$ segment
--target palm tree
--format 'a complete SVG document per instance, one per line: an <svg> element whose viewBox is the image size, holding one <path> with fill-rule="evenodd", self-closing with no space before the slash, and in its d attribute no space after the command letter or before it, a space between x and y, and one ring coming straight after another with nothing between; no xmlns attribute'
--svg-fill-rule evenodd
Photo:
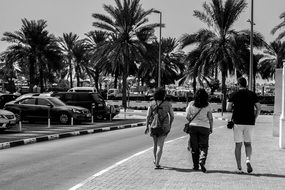
<svg viewBox="0 0 285 190"><path fill-rule="evenodd" d="M284 26L285 28L285 12L281 13L281 14L279 18L283 20L280 24L273 28L274 29L270 32L273 34L274 34L279 30L281 30ZM277 40L282 40L280 39L284 38L285 34L285 29L284 31L280 31L282 32L278 35Z"/></svg>
<svg viewBox="0 0 285 190"><path fill-rule="evenodd" d="M123 69L123 99L122 103L124 108L126 109L126 101L127 79L130 69L134 64L135 66L134 58L138 57L146 49L143 45L138 39L137 35L140 31L152 29L159 26L159 24L147 24L148 22L147 16L149 16L155 10L151 9L146 11L141 7L140 0L122 0L122 4L120 0L115 0L116 6L108 5L103 6L104 10L109 14L109 16L101 14L96 13L92 15L95 20L92 25L96 27L104 30L114 35L113 41L109 44L108 49L105 49L105 55L111 64L120 64Z"/></svg>
<svg viewBox="0 0 285 190"><path fill-rule="evenodd" d="M99 59L101 56L99 51L101 46L103 46L108 39L109 35L108 33L104 31L100 31L96 30L97 31L91 31L84 35L86 35L87 36L86 41L89 51L90 58L91 62L88 68L87 72L94 78L95 86L99 92L99 82L100 72L101 74L103 70L103 66L106 64L107 60L101 59ZM111 69L106 69L106 72L104 73L109 73L108 71Z"/></svg>
<svg viewBox="0 0 285 190"><path fill-rule="evenodd" d="M61 46L62 50L65 54L66 59L69 66L69 70L70 84L70 88L74 87L73 86L72 71L73 73L72 59L73 61L73 53L72 51L75 45L79 38L80 37L76 34L74 34L71 32L69 33L65 33L64 32L63 37L59 37L59 42Z"/></svg>
<svg viewBox="0 0 285 190"><path fill-rule="evenodd" d="M205 23L206 23L209 28L201 30L194 34L188 35L184 35L181 40L183 49L185 46L196 44L201 49L201 53L197 62L201 68L208 70L214 66L217 66L221 73L222 77L222 92L224 96L223 107L225 111L226 103L226 94L227 90L226 85L226 78L228 74L233 75L236 68L238 68L245 64L248 59L241 55L241 53L248 52L249 39L249 31L236 31L232 29L233 24L237 21L241 12L246 8L246 4L245 0L226 0L223 4L223 0L212 0L210 4L204 3L203 6L204 12L195 10L193 15ZM259 34L255 34L254 37L259 42L263 42L263 40Z"/></svg>
<svg viewBox="0 0 285 190"><path fill-rule="evenodd" d="M186 67L184 74L179 83L180 85L186 82L187 81L192 80L192 86L194 94L196 91L197 80L196 80L197 78L199 82L203 87L203 83L202 82L204 77L210 75L208 74L213 72L211 72L214 67L215 70L216 66L215 64L212 64L207 67L203 67L203 60L200 59L200 56L202 52L202 50L200 46L187 53L184 60ZM183 38L182 37L182 42L184 42ZM183 43L182 46L183 48Z"/></svg>
<svg viewBox="0 0 285 190"><path fill-rule="evenodd" d="M10 58L8 53L7 55L5 52L0 55L0 72L1 80L9 82L8 83L8 88L5 87L5 89L12 93L16 91L15 84L13 80L14 77L15 79L18 71L20 71L16 69L17 67L15 62L15 65L12 61L11 56Z"/></svg>
<svg viewBox="0 0 285 190"><path fill-rule="evenodd" d="M78 40L74 45L72 50L72 54L74 59L74 66L77 83L77 86L81 86L80 82L80 78L86 79L85 78L86 76L84 71L86 71L87 73L88 68L88 64L89 52L87 44L86 45L85 40Z"/></svg>
<svg viewBox="0 0 285 190"><path fill-rule="evenodd" d="M282 43L280 40L276 40L276 41L271 42L269 48L263 51L264 55L261 59L259 63L258 71L263 79L266 79L273 78L275 73L275 69L278 68L282 68L283 64L282 60L285 59L285 44L284 40Z"/></svg>
<svg viewBox="0 0 285 190"><path fill-rule="evenodd" d="M171 84L175 84L175 81L179 80L182 76L185 67L183 61L184 53L178 49L179 44L175 38L161 38L161 77L162 86ZM157 84L158 62L158 55L157 57L159 44L156 40L150 44L146 44L147 50L144 55L139 68L139 72L142 78L146 79L148 84L151 84L150 81L156 81L155 84Z"/></svg>
<svg viewBox="0 0 285 190"><path fill-rule="evenodd" d="M30 88L30 91L32 91L34 85L38 83L35 82L36 70L37 68L39 72L39 81L42 92L44 89L44 71L47 70L56 69L60 68L62 58L60 49L56 43L56 39L53 35L49 34L46 29L47 25L46 21L42 20L34 21L36 20L29 21L26 19L22 19L22 27L20 30L13 33L9 32L5 32L2 41L6 41L13 44L6 49L6 54L9 54L9 57L13 57L13 62L17 62L21 67L28 67Z"/></svg>

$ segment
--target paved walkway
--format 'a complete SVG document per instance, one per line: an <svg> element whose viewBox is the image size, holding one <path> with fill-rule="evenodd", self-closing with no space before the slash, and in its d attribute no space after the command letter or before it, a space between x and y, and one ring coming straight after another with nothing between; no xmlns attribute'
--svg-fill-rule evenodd
<svg viewBox="0 0 285 190"><path fill-rule="evenodd" d="M204 173L192 170L192 162L190 154L186 149L188 137L184 137L166 143L161 161L161 165L165 168L162 170L154 170L152 149L145 151L119 163L91 177L74 189L87 190L95 190L144 189L148 189L152 190L161 189L203 189L227 189L240 190L244 189L265 190L269 189L280 190L285 190L285 150L278 149L278 138L272 136L272 116L259 116L256 126L254 136L252 165L254 170L252 174L237 174L234 172L236 168L234 153L234 144L232 138L232 131L224 127L217 127L210 137L210 143L208 159L206 166L208 173ZM243 153L242 161L244 170L246 170L244 154L244 148L242 148ZM220 113L215 116L222 116Z"/></svg>

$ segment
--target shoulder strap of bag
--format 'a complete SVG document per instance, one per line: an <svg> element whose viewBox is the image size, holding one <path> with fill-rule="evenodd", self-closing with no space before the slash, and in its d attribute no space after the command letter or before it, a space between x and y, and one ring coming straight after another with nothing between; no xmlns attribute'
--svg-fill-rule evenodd
<svg viewBox="0 0 285 190"><path fill-rule="evenodd" d="M158 105L156 100L155 103L156 101L156 107L154 108L154 112L155 110L158 114L158 110L160 106L164 101L164 100L159 104Z"/></svg>
<svg viewBox="0 0 285 190"><path fill-rule="evenodd" d="M194 119L200 112L202 109L201 107L198 112L189 120L189 123L191 123Z"/></svg>

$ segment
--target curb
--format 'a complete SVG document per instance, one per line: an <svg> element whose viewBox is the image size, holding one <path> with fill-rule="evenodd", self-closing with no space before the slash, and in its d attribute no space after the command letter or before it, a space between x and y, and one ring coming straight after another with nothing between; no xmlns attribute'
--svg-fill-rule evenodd
<svg viewBox="0 0 285 190"><path fill-rule="evenodd" d="M138 127L146 125L145 124L145 122L138 122L140 123L135 123L131 124L121 125L109 127L98 128L94 129L90 129L75 131L63 133L55 134L44 136L37 137L8 142L0 143L0 150L14 147L23 145L32 144L39 142L47 141L52 140L60 139L75 136L84 135L96 133L104 132L122 129Z"/></svg>

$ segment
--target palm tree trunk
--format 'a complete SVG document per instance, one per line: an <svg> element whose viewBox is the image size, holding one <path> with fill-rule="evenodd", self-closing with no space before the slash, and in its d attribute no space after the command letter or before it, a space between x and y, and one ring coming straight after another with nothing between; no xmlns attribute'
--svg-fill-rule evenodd
<svg viewBox="0 0 285 190"><path fill-rule="evenodd" d="M195 95L196 91L196 87L197 83L196 78L195 76L193 79L192 85L193 89L193 92Z"/></svg>
<svg viewBox="0 0 285 190"><path fill-rule="evenodd" d="M34 77L35 73L34 68L35 64L35 60L33 58L30 60L29 75L29 80L30 78L29 84L30 82L29 87L29 91L32 92L33 92L33 88L35 83L35 79Z"/></svg>
<svg viewBox="0 0 285 190"><path fill-rule="evenodd" d="M72 75L72 64L70 56L68 59L69 59L69 69L70 83L70 88L73 88L73 84Z"/></svg>
<svg viewBox="0 0 285 190"><path fill-rule="evenodd" d="M216 63L215 72L214 76L215 74L215 80L218 80L218 67Z"/></svg>
<svg viewBox="0 0 285 190"><path fill-rule="evenodd" d="M76 76L77 82L77 86L80 87L80 79L79 72L79 68L80 67L76 66Z"/></svg>
<svg viewBox="0 0 285 190"><path fill-rule="evenodd" d="M116 71L115 75L114 84L114 88L117 89L118 79L118 75Z"/></svg>
<svg viewBox="0 0 285 190"><path fill-rule="evenodd" d="M222 92L223 96L222 103L222 111L225 111L226 109L226 100L227 96L226 98L227 93L226 82L226 71L223 70L222 73Z"/></svg>
<svg viewBox="0 0 285 190"><path fill-rule="evenodd" d="M127 68L128 64L128 60L130 59L126 58L124 59L123 72L123 79L122 83L123 81L122 96L122 107L123 105L125 112L127 108L127 74L128 76L127 72L128 70Z"/></svg>
<svg viewBox="0 0 285 190"><path fill-rule="evenodd" d="M94 80L96 89L98 90L99 88L99 73L98 69L95 69L95 76Z"/></svg>
<svg viewBox="0 0 285 190"><path fill-rule="evenodd" d="M40 66L40 74L39 72L40 76L40 91L42 94L44 87L43 74L43 70L41 64Z"/></svg>

